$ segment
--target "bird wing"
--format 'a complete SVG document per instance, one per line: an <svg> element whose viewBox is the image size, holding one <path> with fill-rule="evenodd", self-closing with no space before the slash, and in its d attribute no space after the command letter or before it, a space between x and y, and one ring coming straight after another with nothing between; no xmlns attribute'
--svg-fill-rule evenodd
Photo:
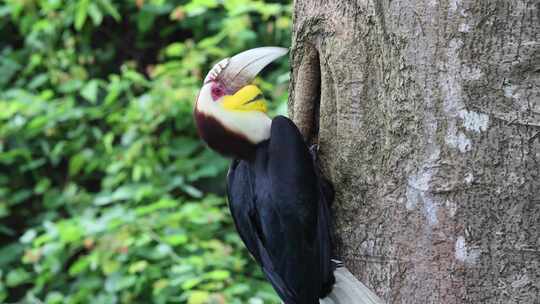
<svg viewBox="0 0 540 304"><path fill-rule="evenodd" d="M271 136L269 141L259 145L254 161L235 161L231 167L228 177L228 187L229 203L236 227L247 248L259 264L278 293L287 304L317 304L323 282L329 275L323 273L329 270L329 248L327 214L320 207L320 189L311 156L301 135L292 121L283 117L277 117L272 122Z"/></svg>
<svg viewBox="0 0 540 304"><path fill-rule="evenodd" d="M227 191L229 203L229 207L235 223L236 229L249 252L261 267L267 278L273 286L280 297L286 303L295 303L294 298L296 297L275 269L272 259L267 251L264 243L265 237L261 227L261 220L254 203L254 195L252 191L253 181L250 165L245 161L234 160L230 167L227 179Z"/></svg>

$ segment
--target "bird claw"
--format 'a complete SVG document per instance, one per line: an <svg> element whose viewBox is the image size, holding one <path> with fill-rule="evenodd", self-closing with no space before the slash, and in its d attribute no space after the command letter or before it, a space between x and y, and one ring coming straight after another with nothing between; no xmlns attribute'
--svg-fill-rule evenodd
<svg viewBox="0 0 540 304"><path fill-rule="evenodd" d="M319 147L318 144L314 144L309 147L309 151L314 162L317 162L318 158L317 156L318 156Z"/></svg>

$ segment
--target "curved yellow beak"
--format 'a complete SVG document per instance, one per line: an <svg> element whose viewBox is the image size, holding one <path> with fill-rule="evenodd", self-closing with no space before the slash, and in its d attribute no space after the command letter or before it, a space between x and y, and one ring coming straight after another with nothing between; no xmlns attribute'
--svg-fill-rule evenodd
<svg viewBox="0 0 540 304"><path fill-rule="evenodd" d="M267 107L266 102L261 91L257 86L253 85L248 85L243 87L239 90L233 95L228 95L224 96L221 105L226 109L232 111L256 111L266 113L267 111Z"/></svg>

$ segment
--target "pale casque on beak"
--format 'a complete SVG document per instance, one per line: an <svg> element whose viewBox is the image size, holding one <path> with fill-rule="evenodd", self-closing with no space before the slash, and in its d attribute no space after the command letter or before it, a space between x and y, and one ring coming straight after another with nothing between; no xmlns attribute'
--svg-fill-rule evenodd
<svg viewBox="0 0 540 304"><path fill-rule="evenodd" d="M208 82L213 80L222 82L226 89L228 94L233 94L243 87L249 84L257 75L262 69L275 60L287 53L287 49L279 47L259 47L242 52L230 58L226 58L217 63L210 71L207 75L204 81L205 85Z"/></svg>

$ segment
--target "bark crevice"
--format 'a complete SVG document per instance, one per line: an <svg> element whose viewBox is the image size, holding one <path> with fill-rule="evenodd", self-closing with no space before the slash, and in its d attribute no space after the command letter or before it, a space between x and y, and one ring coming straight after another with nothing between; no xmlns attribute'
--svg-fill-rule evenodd
<svg viewBox="0 0 540 304"><path fill-rule="evenodd" d="M303 53L297 71L294 89L295 94L294 105L294 114L293 118L301 133L309 144L318 144L319 121L321 77L319 55L317 50L313 44L304 44Z"/></svg>

